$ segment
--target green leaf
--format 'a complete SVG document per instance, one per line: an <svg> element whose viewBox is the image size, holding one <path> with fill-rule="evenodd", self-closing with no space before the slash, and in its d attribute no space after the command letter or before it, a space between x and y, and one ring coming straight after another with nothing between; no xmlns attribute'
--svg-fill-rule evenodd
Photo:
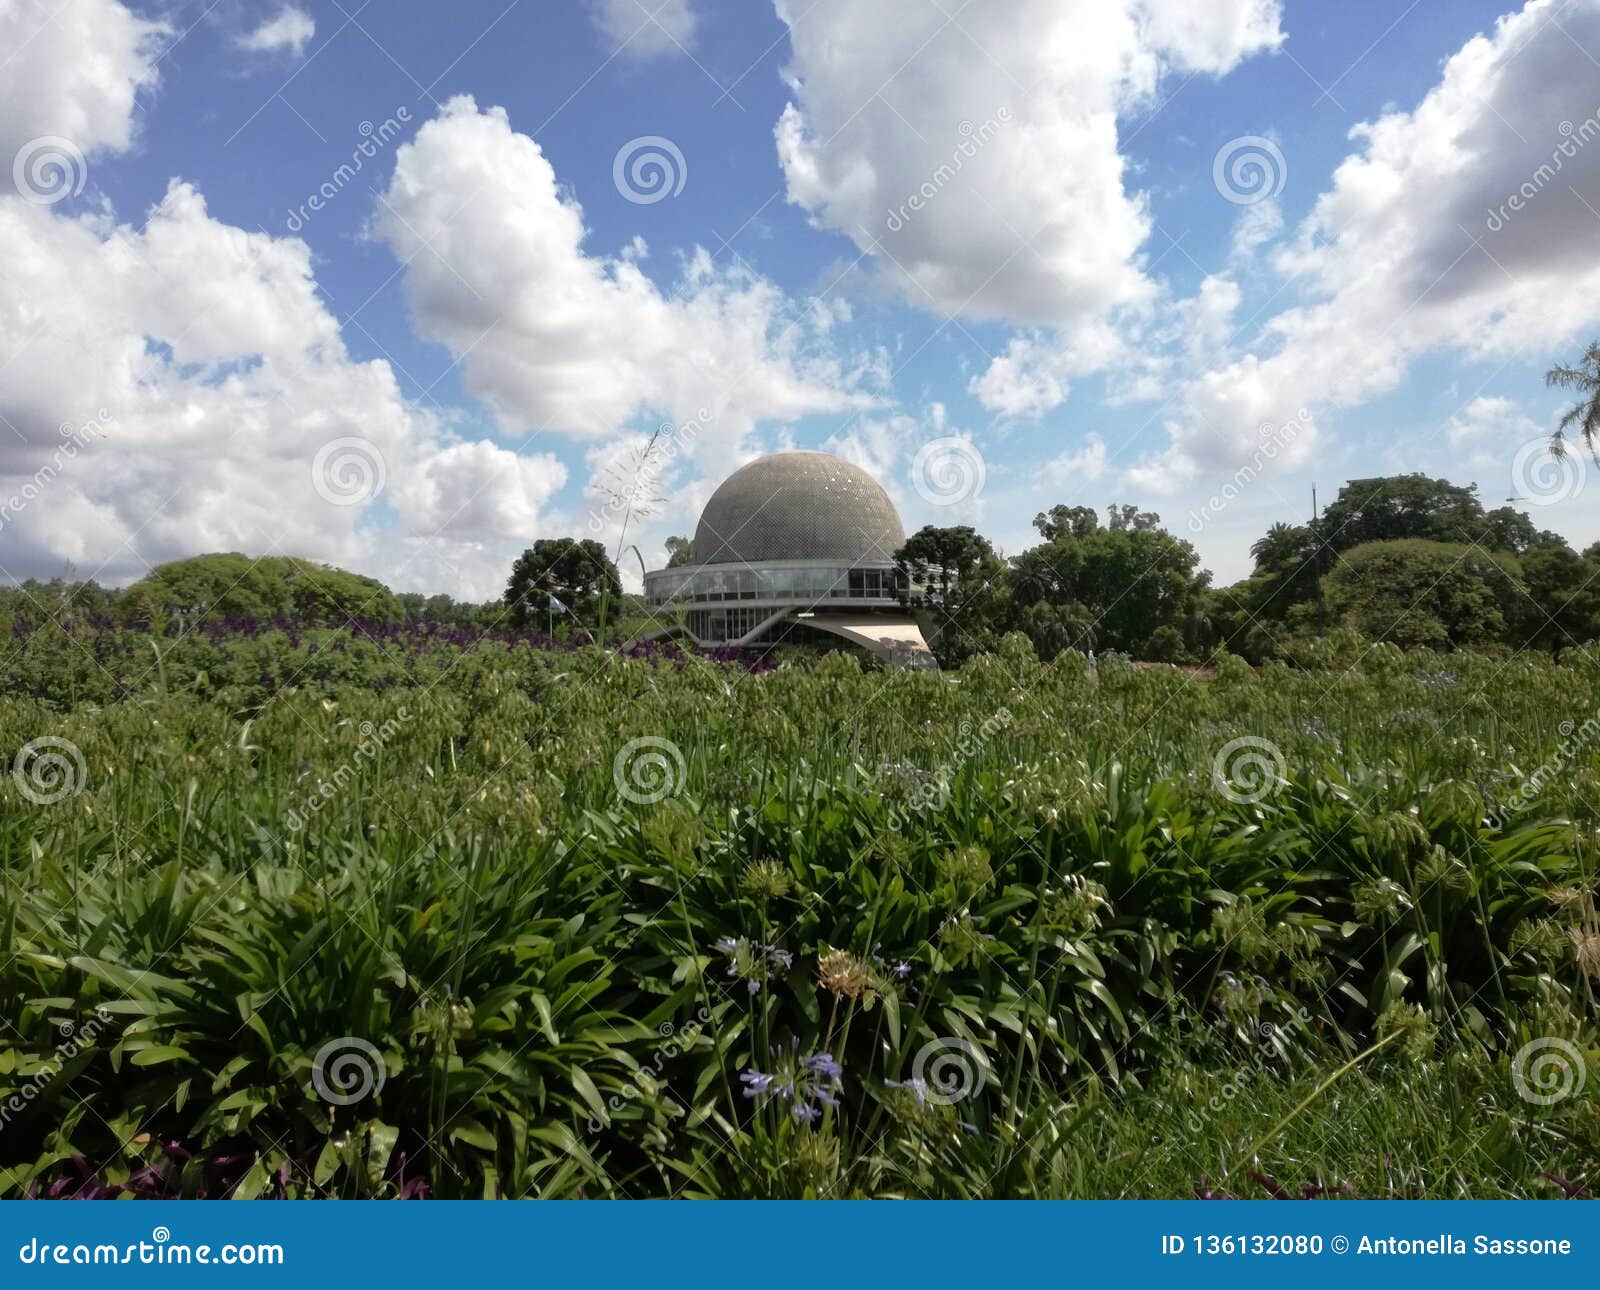
<svg viewBox="0 0 1600 1290"><path fill-rule="evenodd" d="M143 1049L134 1053L130 1059L132 1065L142 1067L158 1065L173 1061L188 1060L189 1055L185 1049L167 1045L161 1045Z"/></svg>
<svg viewBox="0 0 1600 1290"><path fill-rule="evenodd" d="M238 1200L255 1200L265 1193L270 1184L270 1174L263 1159L259 1155L239 1183L232 1194L231 1199Z"/></svg>

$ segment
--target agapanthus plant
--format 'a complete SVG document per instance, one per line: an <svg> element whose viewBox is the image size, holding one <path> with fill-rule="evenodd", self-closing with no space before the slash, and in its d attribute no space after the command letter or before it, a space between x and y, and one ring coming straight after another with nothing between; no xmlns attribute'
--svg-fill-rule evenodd
<svg viewBox="0 0 1600 1290"><path fill-rule="evenodd" d="M745 1098L755 1100L760 1106L776 1100L788 1104L792 1115L799 1122L809 1125L820 1119L824 1108L838 1108L837 1092L842 1086L843 1069L831 1054L824 1052L800 1056L798 1039L794 1039L788 1049L773 1047L771 1072L748 1069L740 1075Z"/></svg>
<svg viewBox="0 0 1600 1290"><path fill-rule="evenodd" d="M759 992L764 984L776 974L787 971L793 966L793 953L775 945L770 945L744 937L734 938L725 937L715 942L715 947L728 958L727 975L743 981L748 994L753 995Z"/></svg>

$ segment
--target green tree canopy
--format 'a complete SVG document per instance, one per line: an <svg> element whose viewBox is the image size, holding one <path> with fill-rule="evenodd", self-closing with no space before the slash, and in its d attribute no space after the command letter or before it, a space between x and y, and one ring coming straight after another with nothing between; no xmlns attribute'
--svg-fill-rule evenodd
<svg viewBox="0 0 1600 1290"><path fill-rule="evenodd" d="M1373 641L1387 640L1403 647L1448 647L1502 642L1527 593L1516 558L1465 545L1416 540L1371 543L1345 551L1324 579L1328 608L1334 620Z"/></svg>
<svg viewBox="0 0 1600 1290"><path fill-rule="evenodd" d="M593 539L555 538L538 540L515 561L504 598L516 623L542 622L552 609L552 597L580 621L593 622L602 592L613 598L621 597L621 585L618 570L599 542Z"/></svg>
<svg viewBox="0 0 1600 1290"><path fill-rule="evenodd" d="M925 526L910 537L893 555L897 566L908 581L924 585L925 603L949 610L962 594L963 587L977 572L987 576L1000 566L992 545L970 526L937 527Z"/></svg>
<svg viewBox="0 0 1600 1290"><path fill-rule="evenodd" d="M1324 581L1349 551L1377 544L1420 542L1474 547L1488 553L1515 556L1539 576L1528 580L1561 592L1565 612L1555 616L1509 601L1501 609L1507 643L1519 646L1529 641L1559 648L1590 621L1586 597L1572 580L1578 558L1559 534L1537 528L1527 514L1507 504L1485 512L1474 485L1463 486L1417 473L1349 481L1318 519L1308 524L1275 523L1251 548L1256 567L1249 579L1211 594L1208 614L1221 644L1252 659L1293 652L1332 624L1318 606L1319 573ZM1483 640L1483 631L1472 631L1472 639Z"/></svg>
<svg viewBox="0 0 1600 1290"><path fill-rule="evenodd" d="M123 592L120 605L127 616L143 622L230 617L261 621L280 620L307 623L340 623L352 619L396 620L402 616L400 605L388 588L378 581L329 566L291 557L251 557L238 553L221 553L194 557L161 565Z"/></svg>
<svg viewBox="0 0 1600 1290"><path fill-rule="evenodd" d="M931 648L942 665L953 666L976 652L994 648L1005 622L1004 587L1005 566L990 543L969 526L925 526L906 540L893 556L902 581L902 601L922 611L920 617Z"/></svg>
<svg viewBox="0 0 1600 1290"><path fill-rule="evenodd" d="M110 617L116 612L122 594L92 581L83 582L67 577L57 577L45 582L30 578L14 586L0 587L0 634L7 633L18 625L37 627L49 621L66 627L85 618Z"/></svg>
<svg viewBox="0 0 1600 1290"><path fill-rule="evenodd" d="M1096 532L1100 527L1097 512L1091 507L1058 505L1035 516L1033 524L1046 542L1052 542L1066 536L1085 538Z"/></svg>
<svg viewBox="0 0 1600 1290"><path fill-rule="evenodd" d="M1517 604L1508 643L1517 648L1532 647L1556 651L1600 638L1600 550L1593 549L1581 557L1564 544L1538 543L1518 559L1528 594Z"/></svg>
<svg viewBox="0 0 1600 1290"><path fill-rule="evenodd" d="M423 595L419 593L401 593L396 596L407 622L452 626L493 627L505 619L505 606L499 601L482 604L458 601L445 594Z"/></svg>
<svg viewBox="0 0 1600 1290"><path fill-rule="evenodd" d="M1483 540L1486 529L1484 512L1474 485L1462 486L1418 473L1350 480L1314 525L1314 532L1329 552L1345 551L1372 542L1409 539L1461 543Z"/></svg>
<svg viewBox="0 0 1600 1290"><path fill-rule="evenodd" d="M1200 597L1207 576L1198 572L1199 557L1191 545L1160 528L1158 516L1129 507L1110 507L1111 523L1105 528L1090 525L1081 508L1056 508L1035 520L1042 534L1058 536L1013 558L1009 581L1019 627L1028 634L1041 658L1050 658L1068 645L1081 649L1109 648L1147 657L1153 637L1161 627L1171 627L1187 651L1198 643ZM1163 634L1156 645L1166 656L1176 654L1170 634Z"/></svg>

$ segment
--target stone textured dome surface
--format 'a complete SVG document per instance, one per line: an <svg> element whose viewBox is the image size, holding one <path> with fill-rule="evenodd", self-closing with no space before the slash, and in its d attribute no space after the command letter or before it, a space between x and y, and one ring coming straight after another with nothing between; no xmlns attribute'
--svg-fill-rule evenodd
<svg viewBox="0 0 1600 1290"><path fill-rule="evenodd" d="M886 492L867 472L837 457L821 452L800 451L773 454L746 464L722 483L706 505L695 534L692 554L695 565L808 559L885 563L905 540L901 519Z"/></svg>

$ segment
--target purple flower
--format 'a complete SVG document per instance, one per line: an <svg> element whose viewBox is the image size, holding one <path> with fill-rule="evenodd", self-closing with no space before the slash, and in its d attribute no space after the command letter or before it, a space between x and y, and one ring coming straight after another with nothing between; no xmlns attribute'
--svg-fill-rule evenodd
<svg viewBox="0 0 1600 1290"><path fill-rule="evenodd" d="M842 1076L842 1068L829 1053L820 1053L804 1058L801 1064L807 1070L825 1075L831 1080L839 1080Z"/></svg>
<svg viewBox="0 0 1600 1290"><path fill-rule="evenodd" d="M793 954L785 950L743 937L724 937L714 941L714 947L728 958L727 975L745 981L748 994L754 996L775 970L788 970L793 964Z"/></svg>
<svg viewBox="0 0 1600 1290"><path fill-rule="evenodd" d="M745 1096L764 1103L775 1098L790 1101L796 1120L810 1126L820 1118L823 1108L837 1108L840 1104L835 1092L842 1078L842 1068L830 1053L820 1053L800 1057L798 1039L793 1039L787 1049L781 1046L773 1048L774 1074L748 1070L741 1075L741 1081L746 1085Z"/></svg>

